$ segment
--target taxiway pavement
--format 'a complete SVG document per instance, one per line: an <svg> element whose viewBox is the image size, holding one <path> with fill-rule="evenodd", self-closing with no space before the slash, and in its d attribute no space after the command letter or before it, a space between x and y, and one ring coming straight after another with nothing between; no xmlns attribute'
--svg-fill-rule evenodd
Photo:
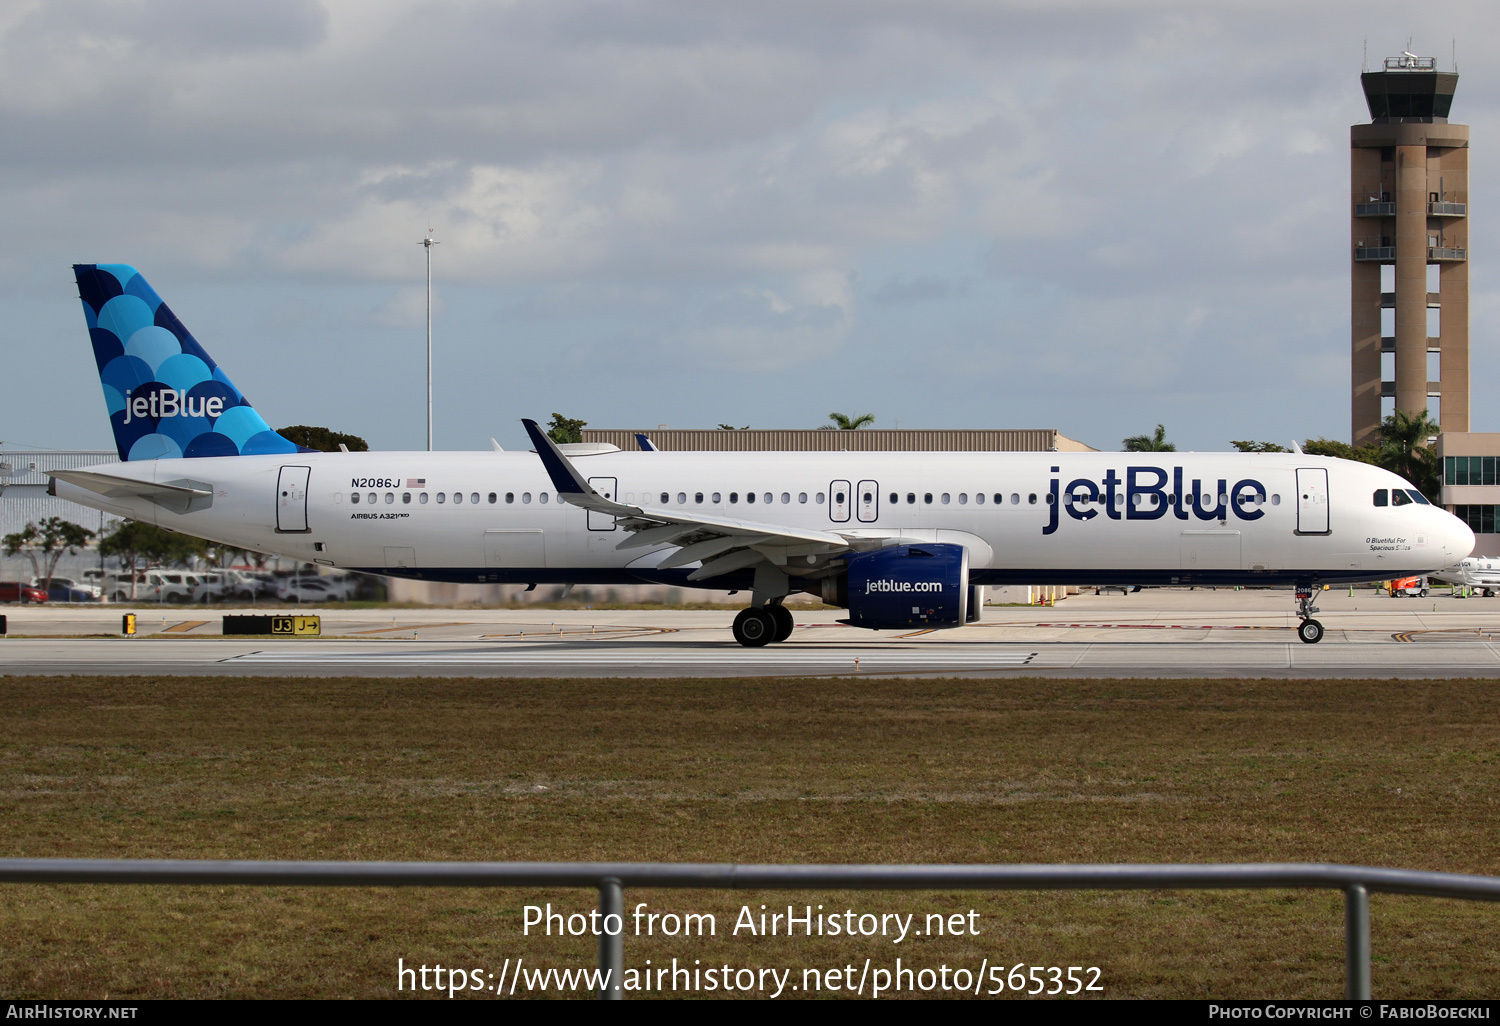
<svg viewBox="0 0 1500 1026"><path fill-rule="evenodd" d="M1160 589L1129 595L1078 595L1051 607L986 607L983 621L957 630L870 632L837 624L837 610L794 610L797 627L787 643L749 650L734 644L728 627L735 610L293 609L322 615L322 638L222 638L219 608L133 608L122 605L4 607L11 635L0 642L0 674L83 674L276 676L687 677L897 675L903 676L1194 677L1500 677L1500 599L1389 598L1367 590L1326 592L1319 599L1327 635L1317 646L1298 641L1288 592ZM138 637L119 638L120 613L138 613Z"/></svg>

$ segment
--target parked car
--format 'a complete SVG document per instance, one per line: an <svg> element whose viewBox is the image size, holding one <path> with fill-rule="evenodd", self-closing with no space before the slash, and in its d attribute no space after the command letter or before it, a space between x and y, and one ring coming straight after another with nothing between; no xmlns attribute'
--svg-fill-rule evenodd
<svg viewBox="0 0 1500 1026"><path fill-rule="evenodd" d="M55 576L51 578L49 596L53 602L90 602L102 600L102 591L98 585L85 582L79 582L67 577ZM43 580L33 577L30 582L33 587L42 588L47 584Z"/></svg>
<svg viewBox="0 0 1500 1026"><path fill-rule="evenodd" d="M341 602L346 600L346 590L342 579L317 576L290 577L281 582L279 596L283 601L302 603L316 603Z"/></svg>
<svg viewBox="0 0 1500 1026"><path fill-rule="evenodd" d="M193 592L199 582L196 574L183 571L154 569L141 572L135 575L133 599L131 578L129 574L116 575L111 592L114 601L187 603L193 600Z"/></svg>
<svg viewBox="0 0 1500 1026"><path fill-rule="evenodd" d="M0 582L0 602L43 603L48 601L46 592L27 583L19 582Z"/></svg>
<svg viewBox="0 0 1500 1026"><path fill-rule="evenodd" d="M191 599L194 603L204 604L228 600L234 597L234 582L229 571L208 571L197 574L197 584L192 588Z"/></svg>
<svg viewBox="0 0 1500 1026"><path fill-rule="evenodd" d="M242 601L254 601L264 598L278 598L278 580L268 571L244 569L234 569L226 572L232 575L233 583L228 589L233 598Z"/></svg>

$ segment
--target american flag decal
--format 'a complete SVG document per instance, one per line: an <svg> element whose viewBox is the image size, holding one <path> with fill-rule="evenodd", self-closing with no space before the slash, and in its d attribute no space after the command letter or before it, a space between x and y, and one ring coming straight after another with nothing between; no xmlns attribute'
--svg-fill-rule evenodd
<svg viewBox="0 0 1500 1026"><path fill-rule="evenodd" d="M405 487L410 488L426 488L426 478L420 478L418 479L407 479Z"/></svg>

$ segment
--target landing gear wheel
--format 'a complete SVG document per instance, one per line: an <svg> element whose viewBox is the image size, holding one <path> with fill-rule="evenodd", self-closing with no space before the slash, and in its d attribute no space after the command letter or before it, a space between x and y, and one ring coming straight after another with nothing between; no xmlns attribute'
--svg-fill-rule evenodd
<svg viewBox="0 0 1500 1026"><path fill-rule="evenodd" d="M774 621L775 631L771 641L778 643L787 640L793 631L794 627L794 619L790 611L780 605L769 605L764 608Z"/></svg>
<svg viewBox="0 0 1500 1026"><path fill-rule="evenodd" d="M1306 619L1301 622L1298 629L1298 634L1301 641L1308 644L1316 644L1324 637L1324 626L1316 619Z"/></svg>
<svg viewBox="0 0 1500 1026"><path fill-rule="evenodd" d="M772 640L776 632L776 625L771 616L764 609L748 608L741 611L735 618L732 629L735 640L745 647L763 647Z"/></svg>

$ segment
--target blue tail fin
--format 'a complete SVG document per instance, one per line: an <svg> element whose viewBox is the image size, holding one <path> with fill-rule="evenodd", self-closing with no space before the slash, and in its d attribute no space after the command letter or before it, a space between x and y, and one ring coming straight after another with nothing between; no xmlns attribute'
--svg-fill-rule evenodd
<svg viewBox="0 0 1500 1026"><path fill-rule="evenodd" d="M120 459L124 460L290 453L301 451L296 445L273 431L133 266L119 264L79 264L74 269Z"/></svg>

